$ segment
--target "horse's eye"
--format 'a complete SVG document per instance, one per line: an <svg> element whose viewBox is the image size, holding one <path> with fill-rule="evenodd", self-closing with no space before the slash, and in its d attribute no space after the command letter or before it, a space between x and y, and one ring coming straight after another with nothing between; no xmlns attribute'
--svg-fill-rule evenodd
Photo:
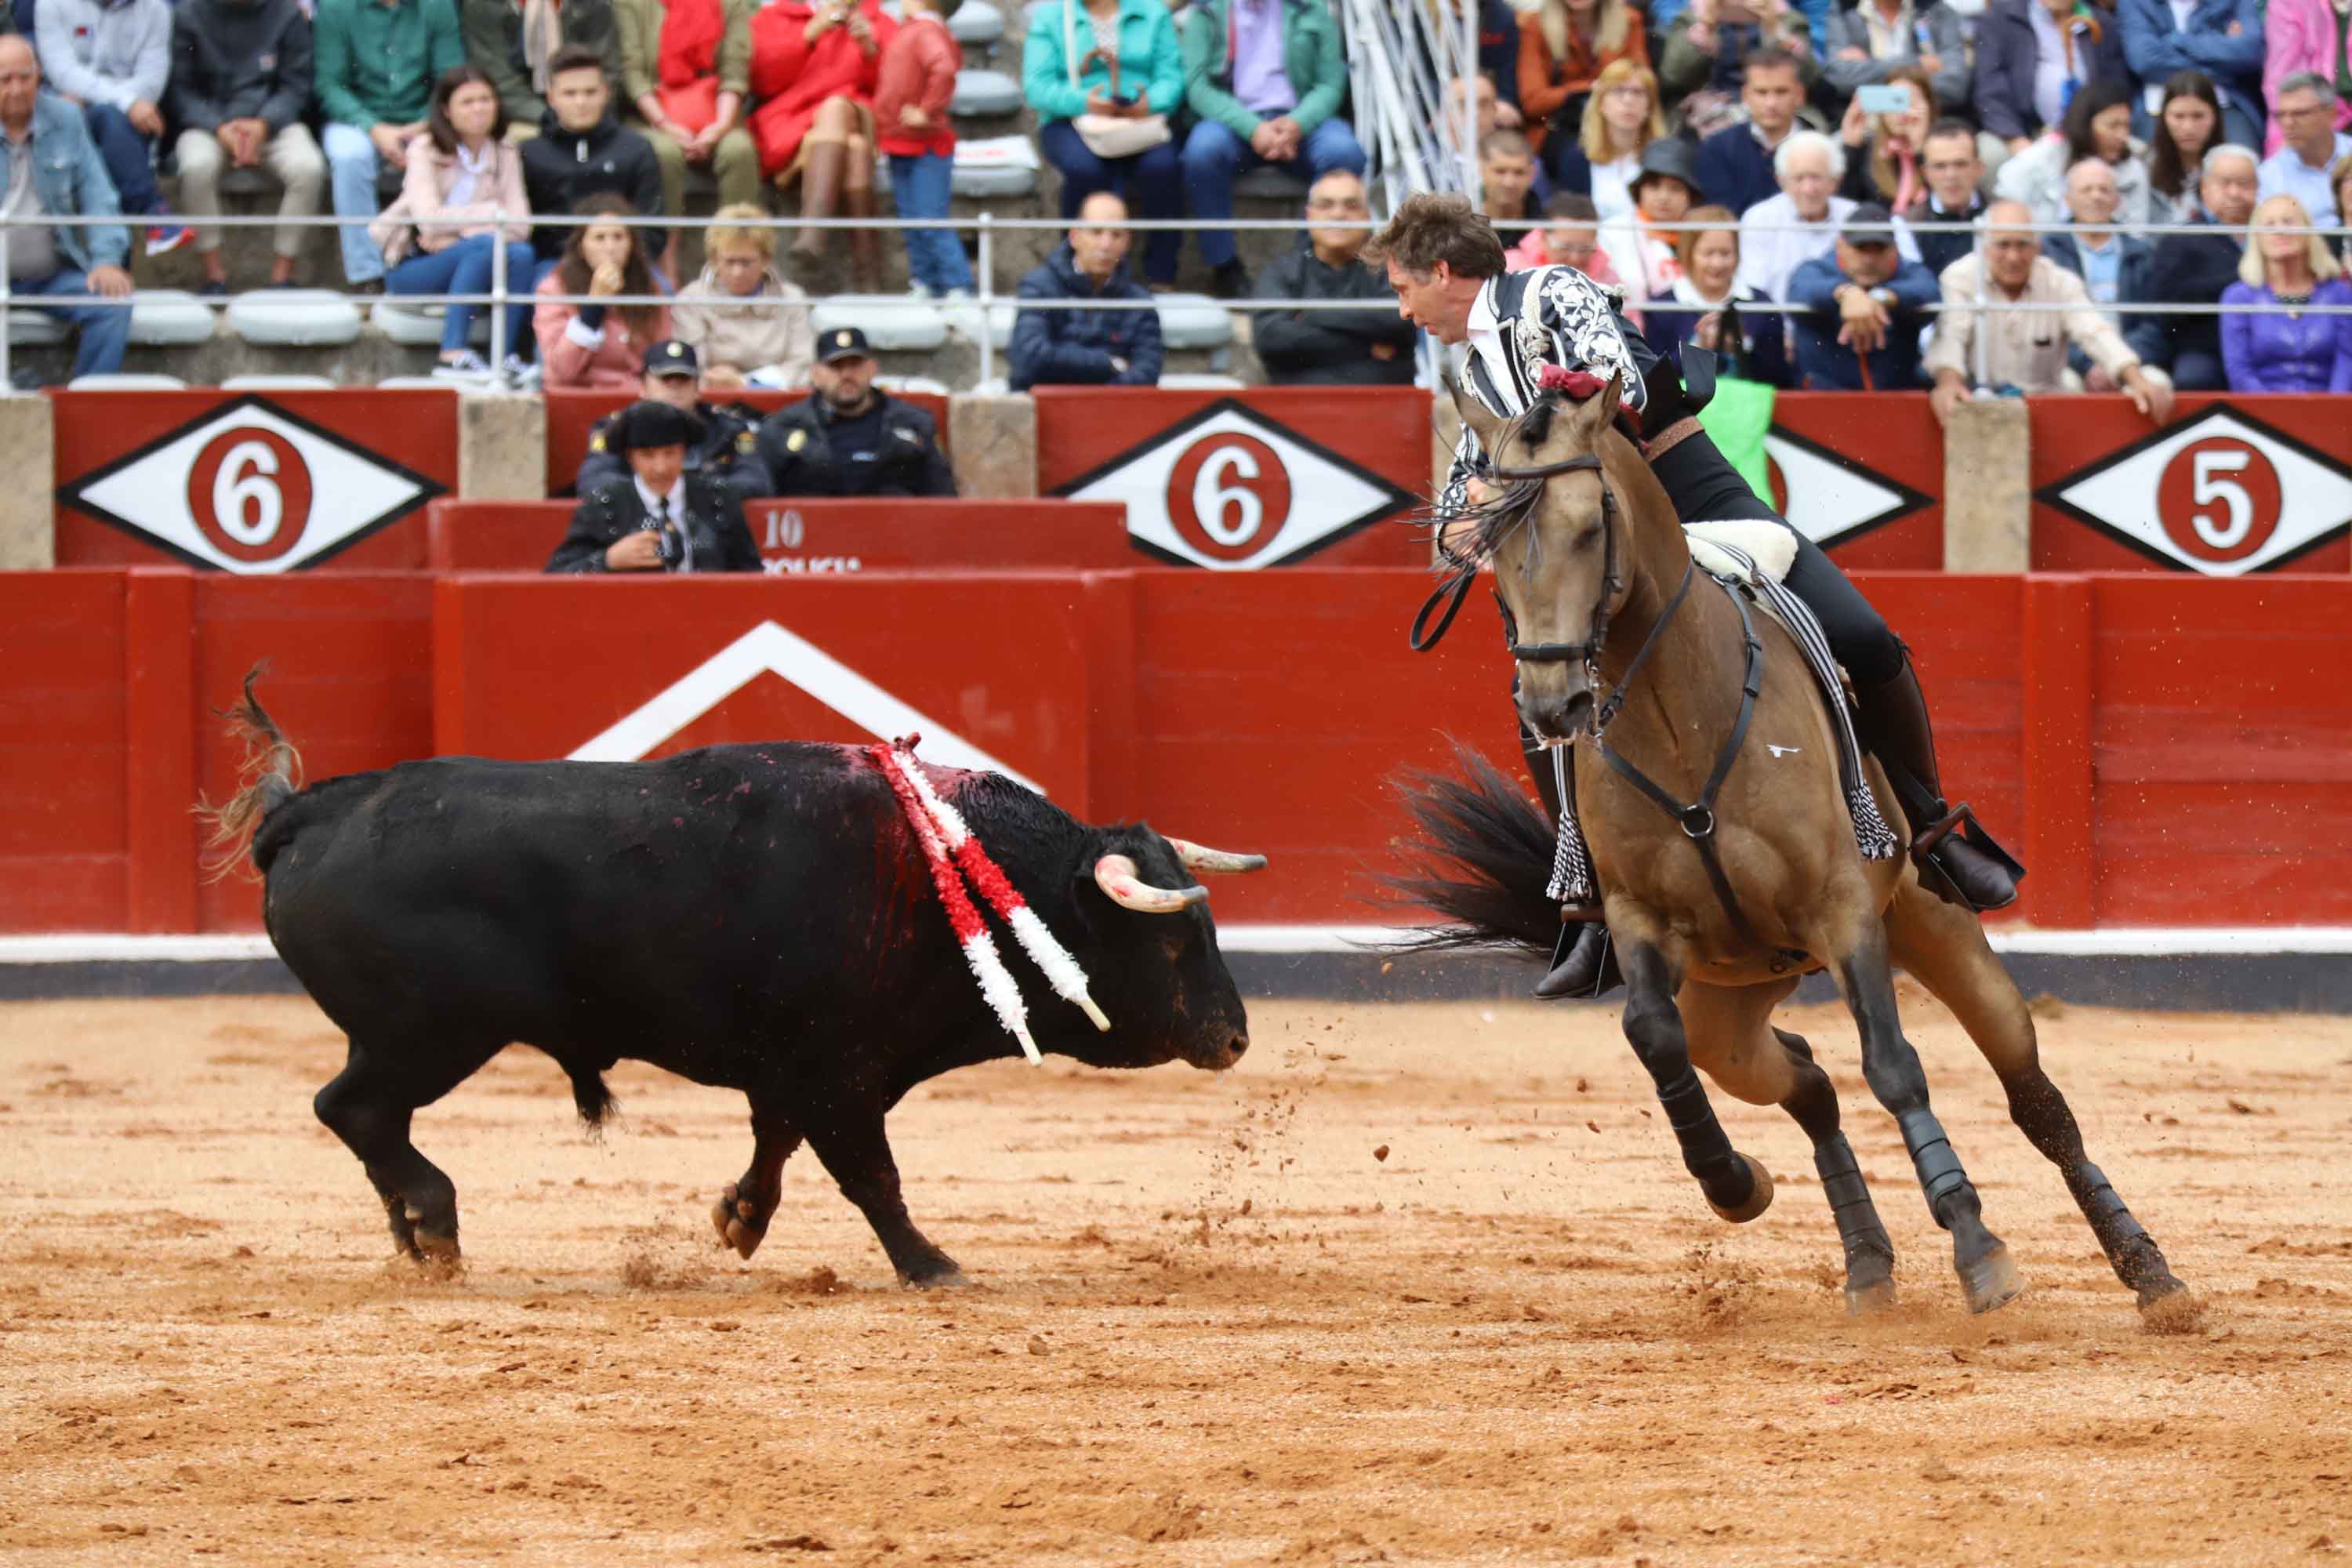
<svg viewBox="0 0 2352 1568"><path fill-rule="evenodd" d="M1605 539L1605 529L1603 525L1596 524L1580 531L1573 541L1573 547L1579 550L1587 550L1597 547Z"/></svg>

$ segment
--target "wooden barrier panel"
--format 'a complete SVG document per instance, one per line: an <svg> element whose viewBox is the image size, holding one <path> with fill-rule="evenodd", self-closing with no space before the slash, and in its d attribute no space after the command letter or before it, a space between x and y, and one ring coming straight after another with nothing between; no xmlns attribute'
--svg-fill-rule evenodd
<svg viewBox="0 0 2352 1568"><path fill-rule="evenodd" d="M1795 393L1778 395L1767 442L1774 507L1848 571L1940 570L1943 563L1944 441L1926 394Z"/></svg>
<svg viewBox="0 0 2352 1568"><path fill-rule="evenodd" d="M544 394L546 407L546 493L551 496L572 495L578 471L588 452L591 428L597 420L635 400L634 393L556 389ZM788 391L749 390L718 394L709 400L722 403L744 402L768 415L812 395L806 388ZM890 394L932 415L942 451L950 451L948 399L933 393Z"/></svg>
<svg viewBox="0 0 2352 1568"><path fill-rule="evenodd" d="M457 394L439 389L233 393L205 389L149 392L55 392L56 558L58 566L186 563L247 575L320 569L362 572L419 568L425 562L423 508L457 482Z"/></svg>
<svg viewBox="0 0 2352 1568"><path fill-rule="evenodd" d="M1111 504L1029 500L1013 501L928 499L763 500L746 504L746 520L770 574L791 575L910 570L1118 569L1139 559L1129 544L1122 509ZM576 503L444 500L434 502L427 516L428 565L436 572L541 572L568 526Z"/></svg>
<svg viewBox="0 0 2352 1568"><path fill-rule="evenodd" d="M1276 856L1275 874L1218 885L1221 918L1328 922L1381 919L1367 897L1402 822L1385 782L1400 769L1444 765L1456 735L1519 778L1507 659L1484 602L1429 656L1408 651L1403 630L1430 582L1418 571L1318 568L1228 577L1188 571L611 579L384 574L249 579L171 569L0 574L0 646L16 678L0 705L0 746L15 807L0 826L0 931L250 929L258 915L249 885L197 886L190 797L235 790L242 759L213 718L252 662L275 657L264 695L319 778L435 752L627 758L727 740L866 740L921 731L929 758L1013 772L1096 820L1144 816L1164 830ZM2221 584L2164 575L1982 577L1869 574L1861 584L1910 640L1937 714L1947 790L1969 801L2031 867L2018 914L2040 925L2352 923L2352 581L2289 575Z"/></svg>
<svg viewBox="0 0 2352 1568"><path fill-rule="evenodd" d="M2325 396L2184 395L2164 429L2154 429L2122 395L2029 398L2033 497L2031 564L2035 572L2174 570L2221 577L2281 570L2344 574L2352 567L2352 398Z"/></svg>
<svg viewBox="0 0 2352 1568"><path fill-rule="evenodd" d="M1035 390L1039 487L1047 493L1123 503L1138 546L1173 563L1229 571L1283 565L1418 565L1428 560L1428 545L1403 519L1428 492L1430 445L1429 396L1415 388L1264 387L1229 394L1140 388L1042 387Z"/></svg>
<svg viewBox="0 0 2352 1568"><path fill-rule="evenodd" d="M2197 583L2109 576L2088 580L2090 725L2094 795L2084 818L2095 834L2091 919L2104 924L2352 924L2352 595L2342 581L2284 577L2236 583Z"/></svg>

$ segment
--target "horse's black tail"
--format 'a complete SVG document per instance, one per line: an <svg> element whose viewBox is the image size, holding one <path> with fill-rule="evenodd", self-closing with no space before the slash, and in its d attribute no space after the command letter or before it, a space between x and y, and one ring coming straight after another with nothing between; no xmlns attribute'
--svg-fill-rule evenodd
<svg viewBox="0 0 2352 1568"><path fill-rule="evenodd" d="M249 851L254 869L266 873L274 845L255 842L255 834L266 816L297 794L301 770L299 754L254 696L255 680L268 668L266 661L252 668L244 679L241 700L220 711L231 736L244 742L243 786L220 806L200 800L194 811L209 828L204 847L204 863L208 879L215 881L243 868Z"/></svg>
<svg viewBox="0 0 2352 1568"><path fill-rule="evenodd" d="M1419 832L1394 841L1407 869L1378 879L1392 897L1435 911L1448 922L1408 929L1388 949L1403 953L1485 948L1549 962L1560 930L1559 903L1546 894L1556 842L1555 828L1526 795L1480 754L1457 741L1453 742L1458 774L1412 771L1390 783Z"/></svg>

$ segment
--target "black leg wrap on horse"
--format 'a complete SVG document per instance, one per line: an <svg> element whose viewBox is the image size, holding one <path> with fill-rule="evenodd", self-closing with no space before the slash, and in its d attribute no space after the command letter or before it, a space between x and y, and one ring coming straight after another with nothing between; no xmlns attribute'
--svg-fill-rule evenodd
<svg viewBox="0 0 2352 1568"><path fill-rule="evenodd" d="M1657 1097L1680 1145L1687 1172L1700 1182L1710 1201L1724 1208L1738 1208L1753 1195L1754 1179L1723 1131L1696 1071L1686 1063L1672 1081L1657 1085Z"/></svg>
<svg viewBox="0 0 2352 1568"><path fill-rule="evenodd" d="M1847 1138L1839 1133L1815 1149L1814 1163L1849 1259L1860 1251L1874 1249L1892 1260L1894 1254L1890 1238L1880 1221Z"/></svg>
<svg viewBox="0 0 2352 1568"><path fill-rule="evenodd" d="M1930 1209L1941 1224L1945 1220L1938 1206L1943 1199L1969 1186L1968 1177L1937 1118L1927 1109L1900 1111L1897 1121Z"/></svg>

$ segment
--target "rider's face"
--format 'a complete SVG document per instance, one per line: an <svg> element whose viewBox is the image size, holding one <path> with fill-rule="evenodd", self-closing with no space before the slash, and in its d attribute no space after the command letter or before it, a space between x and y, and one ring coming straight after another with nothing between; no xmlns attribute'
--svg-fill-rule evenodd
<svg viewBox="0 0 2352 1568"><path fill-rule="evenodd" d="M1394 258L1388 261L1388 279L1398 299L1400 315L1444 343L1458 343L1465 340L1471 295L1453 287L1454 280L1446 263L1440 261L1431 272L1417 274L1407 270Z"/></svg>

